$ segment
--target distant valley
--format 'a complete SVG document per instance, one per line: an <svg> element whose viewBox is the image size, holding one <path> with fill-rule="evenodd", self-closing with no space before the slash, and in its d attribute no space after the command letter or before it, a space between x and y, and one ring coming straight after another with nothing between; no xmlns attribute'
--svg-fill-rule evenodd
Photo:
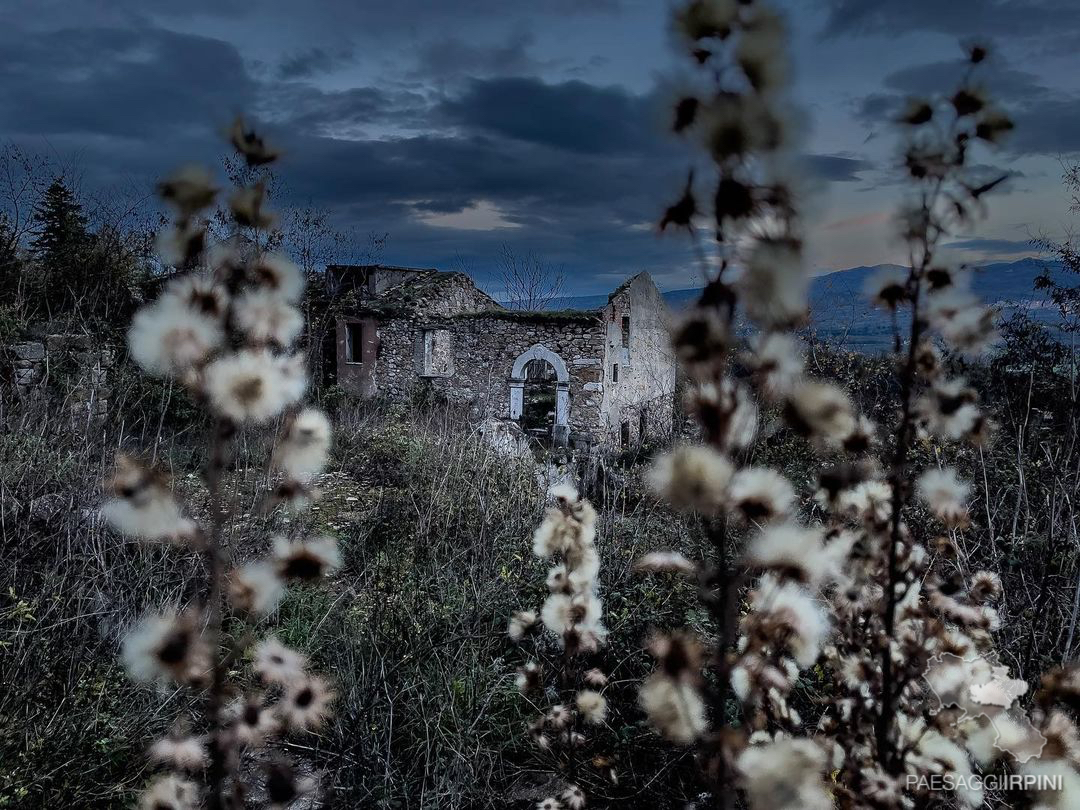
<svg viewBox="0 0 1080 810"><path fill-rule="evenodd" d="M850 268L815 277L811 284L810 298L812 322L811 328L819 338L859 351L872 352L887 350L891 345L892 327L888 315L870 306L863 292L866 279L882 267L895 265L877 265ZM1049 268L1051 277L1068 284L1080 284L1080 278L1062 269L1060 263L1026 258L1011 262L993 263L974 268L973 288L988 304L1000 307L1004 313L1025 309L1036 319L1049 323L1056 323L1059 314L1045 301L1045 295L1034 287L1035 278ZM606 295L560 297L551 303L550 309L594 309L607 303ZM683 289L663 292L669 306L677 310L686 307L699 297L700 289Z"/></svg>

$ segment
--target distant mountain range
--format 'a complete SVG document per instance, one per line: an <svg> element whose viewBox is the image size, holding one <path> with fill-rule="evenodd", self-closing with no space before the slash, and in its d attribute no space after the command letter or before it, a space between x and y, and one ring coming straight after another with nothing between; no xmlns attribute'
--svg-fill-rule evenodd
<svg viewBox="0 0 1080 810"><path fill-rule="evenodd" d="M870 305L863 291L867 278L883 267L899 267L895 265L877 265L850 268L815 277L811 282L810 299L812 328L823 338L856 350L871 352L886 349L891 343L892 327L888 315ZM1080 277L1064 270L1059 262L1026 258L1010 262L993 263L974 268L973 288L987 304L1000 307L1006 312L1025 309L1036 319L1049 323L1057 322L1058 314L1045 300L1044 292L1034 289L1034 279L1048 269L1052 278L1066 284L1080 284ZM607 295L563 297L552 302L550 309L596 309L607 303ZM663 296L673 310L683 309L697 299L701 289L685 289L664 292Z"/></svg>

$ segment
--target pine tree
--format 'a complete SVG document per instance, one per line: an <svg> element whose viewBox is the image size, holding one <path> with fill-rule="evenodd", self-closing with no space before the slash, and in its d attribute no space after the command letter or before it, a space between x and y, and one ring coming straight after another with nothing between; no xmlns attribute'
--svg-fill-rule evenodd
<svg viewBox="0 0 1080 810"><path fill-rule="evenodd" d="M66 184L63 177L56 177L34 207L33 219L35 224L34 237L31 244L34 256L42 263L50 274L53 268L58 268L73 261L89 243L86 217L72 190Z"/></svg>

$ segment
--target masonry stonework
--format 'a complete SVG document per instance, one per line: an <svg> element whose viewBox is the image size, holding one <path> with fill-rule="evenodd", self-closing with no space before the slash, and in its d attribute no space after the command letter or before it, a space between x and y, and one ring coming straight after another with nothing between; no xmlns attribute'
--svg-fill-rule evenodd
<svg viewBox="0 0 1080 810"><path fill-rule="evenodd" d="M87 416L94 420L103 418L107 412L112 390L107 378L116 361L113 349L98 346L86 335L51 334L41 340L19 342L8 347L12 363L12 380L16 393L21 397L32 397L44 392L53 382L62 382L68 408L72 416Z"/></svg>
<svg viewBox="0 0 1080 810"><path fill-rule="evenodd" d="M528 360L549 364L554 370L555 405L552 437L556 443L593 446L643 440L650 432L671 430L676 366L667 345L666 306L648 274L640 274L622 285L602 309L525 312L507 310L481 291L464 274L420 270L373 296L369 289L379 288L378 268L368 267L363 269L365 283L337 324L337 383L354 395L402 400L425 388L471 408L478 420L493 418L510 422L520 419ZM608 378L605 370L618 363L622 374L617 383ZM403 268L391 268L398 279Z"/></svg>

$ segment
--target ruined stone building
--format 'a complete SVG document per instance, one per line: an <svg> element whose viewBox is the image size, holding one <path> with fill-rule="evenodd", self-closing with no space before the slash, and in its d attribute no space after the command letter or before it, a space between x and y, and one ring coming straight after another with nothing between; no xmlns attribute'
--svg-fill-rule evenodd
<svg viewBox="0 0 1080 810"><path fill-rule="evenodd" d="M478 288L464 273L373 265L328 267L330 283L339 289L341 305L336 334L336 374L338 385L357 396L404 399L425 388L471 407L479 418L517 423L534 436L577 447L626 446L672 429L676 368L668 343L666 303L647 272L626 280L597 310L521 311L505 308Z"/></svg>

